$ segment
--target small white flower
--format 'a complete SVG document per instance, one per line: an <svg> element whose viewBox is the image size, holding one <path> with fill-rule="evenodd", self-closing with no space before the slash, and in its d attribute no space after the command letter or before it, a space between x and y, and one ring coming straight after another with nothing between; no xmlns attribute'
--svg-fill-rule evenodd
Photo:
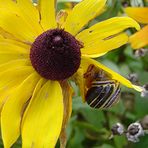
<svg viewBox="0 0 148 148"><path fill-rule="evenodd" d="M139 138L140 136L144 136L144 131L140 123L136 122L131 124L128 126L128 127L127 131L126 136L128 140L128 141L135 142L139 142Z"/></svg>
<svg viewBox="0 0 148 148"><path fill-rule="evenodd" d="M115 123L117 124L113 125L112 129L110 130L112 130L112 134L115 135L122 135L124 132L124 128L122 124L120 123Z"/></svg>
<svg viewBox="0 0 148 148"><path fill-rule="evenodd" d="M137 57L143 57L147 54L148 50L148 49L141 48L141 49L135 51L135 57L139 58Z"/></svg>

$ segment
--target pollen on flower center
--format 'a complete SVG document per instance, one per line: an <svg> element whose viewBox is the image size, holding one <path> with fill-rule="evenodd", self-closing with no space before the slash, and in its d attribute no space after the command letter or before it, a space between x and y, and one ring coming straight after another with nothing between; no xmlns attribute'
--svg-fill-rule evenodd
<svg viewBox="0 0 148 148"><path fill-rule="evenodd" d="M34 42L31 47L30 55L30 59L33 66L36 71L43 77L47 79L54 80L63 80L71 76L76 72L80 65L80 60L81 55L80 48L82 47L79 41L76 40L74 36L73 36L69 33L61 29L53 29L45 32L38 36Z"/></svg>

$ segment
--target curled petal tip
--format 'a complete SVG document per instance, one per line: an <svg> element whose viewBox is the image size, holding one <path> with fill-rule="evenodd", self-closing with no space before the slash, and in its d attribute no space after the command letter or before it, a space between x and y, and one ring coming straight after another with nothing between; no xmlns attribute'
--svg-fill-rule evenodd
<svg viewBox="0 0 148 148"><path fill-rule="evenodd" d="M139 24L138 23L138 22L133 19L129 17L127 18L131 19L132 24L133 22L133 26L138 32L141 28Z"/></svg>
<svg viewBox="0 0 148 148"><path fill-rule="evenodd" d="M134 89L138 91L138 92L142 92L143 91L143 87L135 85L132 85Z"/></svg>

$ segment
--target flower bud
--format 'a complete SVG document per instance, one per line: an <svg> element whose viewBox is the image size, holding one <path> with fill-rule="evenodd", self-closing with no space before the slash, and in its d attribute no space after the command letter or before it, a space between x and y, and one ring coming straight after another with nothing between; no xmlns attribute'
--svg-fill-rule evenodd
<svg viewBox="0 0 148 148"><path fill-rule="evenodd" d="M139 142L139 137L144 135L144 131L140 123L136 122L131 124L128 126L128 127L127 131L126 136L128 140L128 141L135 142Z"/></svg>
<svg viewBox="0 0 148 148"><path fill-rule="evenodd" d="M138 57L136 58L141 57L142 57L146 55L148 50L148 49L141 48L141 49L136 50L135 53L135 57Z"/></svg>
<svg viewBox="0 0 148 148"><path fill-rule="evenodd" d="M113 135L122 135L124 132L124 128L122 124L118 123L116 123L116 124L112 126L111 130Z"/></svg>

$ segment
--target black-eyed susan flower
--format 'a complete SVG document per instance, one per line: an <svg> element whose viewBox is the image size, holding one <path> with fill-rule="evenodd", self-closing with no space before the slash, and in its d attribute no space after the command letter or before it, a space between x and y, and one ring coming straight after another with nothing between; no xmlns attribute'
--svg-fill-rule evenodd
<svg viewBox="0 0 148 148"><path fill-rule="evenodd" d="M130 41L132 48L137 49L141 48L148 45L148 24L147 26L148 22L148 8L146 7L127 7L125 10L125 11L130 17L134 19L140 23L144 25L144 26L141 30L130 37Z"/></svg>
<svg viewBox="0 0 148 148"><path fill-rule="evenodd" d="M128 35L123 31L130 27L134 27L139 31L139 26L133 19L126 17L115 17L94 25L88 29L82 29L88 22L101 13L106 2L106 0L84 0L75 6L68 16L60 15L56 18L55 6L56 4L55 0L39 0L35 6L30 0L0 0L0 82L0 98L1 120L1 130L4 147L7 148L11 147L20 135L22 137L22 148L39 148L43 147L45 148L54 147L59 137L61 130L64 130L67 121L70 115L71 107L72 89L67 80L70 79L75 80L80 87L83 98L85 99L83 74L87 71L88 66L92 64L110 74L110 77L131 88L134 88L141 92L141 87L133 85L129 81L100 63L90 58L98 57L128 42Z"/></svg>

